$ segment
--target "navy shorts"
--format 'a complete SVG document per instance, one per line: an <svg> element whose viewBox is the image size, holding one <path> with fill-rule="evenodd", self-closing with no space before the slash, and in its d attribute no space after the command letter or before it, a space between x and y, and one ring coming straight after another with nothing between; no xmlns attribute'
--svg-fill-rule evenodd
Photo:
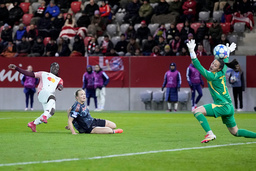
<svg viewBox="0 0 256 171"><path fill-rule="evenodd" d="M95 119L95 117L90 127L86 129L76 127L74 123L75 128L80 132L78 133L91 133L92 130L96 127L105 127L106 121L107 120L99 119Z"/></svg>

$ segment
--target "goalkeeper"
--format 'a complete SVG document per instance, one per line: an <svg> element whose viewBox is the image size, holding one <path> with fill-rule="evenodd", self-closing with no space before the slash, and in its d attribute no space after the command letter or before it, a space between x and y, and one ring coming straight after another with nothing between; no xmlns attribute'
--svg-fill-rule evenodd
<svg viewBox="0 0 256 171"><path fill-rule="evenodd" d="M256 133L243 129L239 129L235 121L234 114L234 108L226 84L226 79L225 75L227 68L226 64L229 60L229 54L235 50L237 44L233 43L229 46L227 43L228 53L227 58L221 59L216 59L210 64L209 71L204 68L200 63L194 51L196 45L194 40L190 40L187 44L190 54L193 63L195 67L206 79L208 84L209 90L211 94L214 102L210 104L206 104L195 109L193 112L194 115L204 129L206 133L205 139L200 142L202 143L206 143L212 140L216 139L216 137L211 129L205 116L216 117L214 118L221 117L223 122L227 127L231 134L237 137L256 138Z"/></svg>

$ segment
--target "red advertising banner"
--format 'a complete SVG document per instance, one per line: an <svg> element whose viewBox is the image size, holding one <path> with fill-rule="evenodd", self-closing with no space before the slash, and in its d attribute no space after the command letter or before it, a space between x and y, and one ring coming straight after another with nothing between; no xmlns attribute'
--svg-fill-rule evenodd
<svg viewBox="0 0 256 171"><path fill-rule="evenodd" d="M22 87L20 80L21 75L17 71L8 69L8 65L12 63L24 69L26 69L28 65L32 65L35 72L36 71L50 71L50 64L53 62L58 62L60 65L60 76L64 82L64 87L82 87L82 76L86 70L87 62L88 60L88 64L93 65L99 64L107 74L110 78L110 83L109 81L108 87L161 87L163 83L164 75L169 68L170 63L175 62L177 66L177 70L181 72L182 82L181 87L189 87L186 78L186 71L191 61L190 57L183 57L179 56L169 57L165 56L159 57L147 57L144 56L140 57L87 57L89 58L81 57L30 57L4 58L0 58L0 87ZM213 56L205 56L203 57L199 57L201 64L207 69L208 69L213 59ZM205 86L207 85L204 78Z"/></svg>

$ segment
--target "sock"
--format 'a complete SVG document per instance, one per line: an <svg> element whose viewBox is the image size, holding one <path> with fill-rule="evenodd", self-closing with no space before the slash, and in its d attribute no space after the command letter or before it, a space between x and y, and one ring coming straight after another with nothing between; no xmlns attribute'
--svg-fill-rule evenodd
<svg viewBox="0 0 256 171"><path fill-rule="evenodd" d="M178 106L178 102L174 103L174 109L177 110Z"/></svg>
<svg viewBox="0 0 256 171"><path fill-rule="evenodd" d="M47 116L47 120L48 119L52 116L50 113L53 107L55 110L55 100L51 99L50 99L46 105L46 107L44 113L34 121L35 122L33 123L37 125L42 123L43 122L39 120L41 119L43 115Z"/></svg>
<svg viewBox="0 0 256 171"><path fill-rule="evenodd" d="M43 122L39 120L42 118L43 114L41 116L37 118L34 122L35 125L38 125L42 123Z"/></svg>
<svg viewBox="0 0 256 171"><path fill-rule="evenodd" d="M167 102L168 109L171 110L171 103L169 102Z"/></svg>
<svg viewBox="0 0 256 171"><path fill-rule="evenodd" d="M256 133L254 132L243 129L238 129L237 133L236 134L237 137L254 138L256 138Z"/></svg>
<svg viewBox="0 0 256 171"><path fill-rule="evenodd" d="M201 125L207 134L208 131L211 131L211 129L206 118L205 117L201 112L198 112L194 114L194 115Z"/></svg>
<svg viewBox="0 0 256 171"><path fill-rule="evenodd" d="M213 134L212 130L211 130L207 132L207 134L212 135L213 135Z"/></svg>

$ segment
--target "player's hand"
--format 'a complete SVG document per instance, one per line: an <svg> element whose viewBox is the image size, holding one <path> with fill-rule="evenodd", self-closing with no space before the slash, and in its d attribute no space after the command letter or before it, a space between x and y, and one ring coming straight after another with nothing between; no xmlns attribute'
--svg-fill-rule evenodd
<svg viewBox="0 0 256 171"><path fill-rule="evenodd" d="M63 90L63 85L61 84L59 84L57 88L60 92L61 91Z"/></svg>
<svg viewBox="0 0 256 171"><path fill-rule="evenodd" d="M191 40L187 43L187 46L190 53L194 52L194 50L196 46L195 40L193 39Z"/></svg>
<svg viewBox="0 0 256 171"><path fill-rule="evenodd" d="M11 63L8 67L9 69L13 69L13 71L16 67L16 65L12 64Z"/></svg>
<svg viewBox="0 0 256 171"><path fill-rule="evenodd" d="M229 43L226 44L227 47L229 51L229 53L233 52L236 48L236 43L233 42L229 47Z"/></svg>
<svg viewBox="0 0 256 171"><path fill-rule="evenodd" d="M76 131L75 133L71 133L74 135L77 135Z"/></svg>
<svg viewBox="0 0 256 171"><path fill-rule="evenodd" d="M70 130L69 126L65 126L65 129Z"/></svg>

